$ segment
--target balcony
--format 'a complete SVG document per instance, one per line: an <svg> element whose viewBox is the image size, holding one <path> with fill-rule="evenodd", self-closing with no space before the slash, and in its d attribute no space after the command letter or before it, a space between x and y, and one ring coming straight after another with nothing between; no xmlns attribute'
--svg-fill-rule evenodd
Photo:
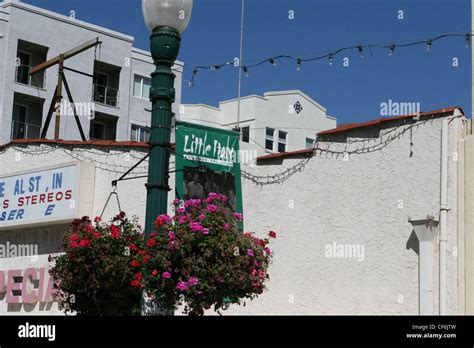
<svg viewBox="0 0 474 348"><path fill-rule="evenodd" d="M36 139L40 137L41 130L41 126L24 122L13 120L12 123L11 138L12 140L21 139Z"/></svg>
<svg viewBox="0 0 474 348"><path fill-rule="evenodd" d="M108 86L97 84L93 84L93 94L94 102L114 107L119 107L119 101L120 91L116 88Z"/></svg>
<svg viewBox="0 0 474 348"><path fill-rule="evenodd" d="M30 86L37 88L45 89L46 83L46 70L33 76L27 75L32 66L21 64L16 67L15 81L18 83Z"/></svg>

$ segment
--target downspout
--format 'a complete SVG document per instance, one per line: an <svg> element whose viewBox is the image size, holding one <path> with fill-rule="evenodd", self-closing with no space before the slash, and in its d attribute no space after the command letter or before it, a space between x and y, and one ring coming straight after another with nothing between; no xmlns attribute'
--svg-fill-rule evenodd
<svg viewBox="0 0 474 348"><path fill-rule="evenodd" d="M447 213L449 209L448 204L448 127L448 121L445 117L442 122L441 151L441 169L440 206L439 231L440 235L439 240L439 315L446 315L446 300L447 296L446 271L447 241L447 233L446 229Z"/></svg>

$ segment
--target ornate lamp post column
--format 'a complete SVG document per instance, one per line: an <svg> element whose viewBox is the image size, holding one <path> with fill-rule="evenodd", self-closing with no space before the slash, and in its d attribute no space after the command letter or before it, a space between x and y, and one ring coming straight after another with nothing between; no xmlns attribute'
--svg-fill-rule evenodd
<svg viewBox="0 0 474 348"><path fill-rule="evenodd" d="M152 106L149 167L147 189L147 200L145 230L146 239L154 229L154 221L158 215L167 213L168 193L170 189L168 185L169 179L169 153L172 119L173 115L172 104L175 100L175 91L174 84L175 76L171 69L178 55L181 39L181 33L187 28L192 12L193 0L142 0L142 9L146 24L151 33L151 53L157 69L152 74L152 84L150 95Z"/></svg>

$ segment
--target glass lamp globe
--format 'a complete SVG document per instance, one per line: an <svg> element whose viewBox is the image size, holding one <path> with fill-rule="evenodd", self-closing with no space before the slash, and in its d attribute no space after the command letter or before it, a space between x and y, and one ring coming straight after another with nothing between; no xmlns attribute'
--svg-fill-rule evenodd
<svg viewBox="0 0 474 348"><path fill-rule="evenodd" d="M170 27L176 30L180 33L184 32L188 24L191 17L193 4L193 0L142 0L142 9L145 22L150 32L153 32L157 27L162 26Z"/></svg>

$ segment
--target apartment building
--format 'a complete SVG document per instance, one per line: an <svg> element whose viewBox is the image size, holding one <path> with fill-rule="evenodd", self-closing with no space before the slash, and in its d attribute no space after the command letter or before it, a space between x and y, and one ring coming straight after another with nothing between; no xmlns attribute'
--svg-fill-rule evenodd
<svg viewBox="0 0 474 348"><path fill-rule="evenodd" d="M241 98L240 105L240 112L238 112L238 99L234 99L220 102L218 108L202 104L182 105L179 116L180 120L216 127L232 129L239 125L241 133L241 149L256 151L257 156L275 153L289 152L313 147L317 133L324 130L335 128L337 122L336 118L329 116L326 109L313 99L301 91L297 90L277 91L267 92L263 96L253 95Z"/></svg>
<svg viewBox="0 0 474 348"><path fill-rule="evenodd" d="M64 64L66 68L82 72L87 75L67 70L65 72L86 138L90 139L147 141L149 136L150 113L151 103L148 98L151 82L150 75L154 68L153 61L149 52L135 48L133 37L67 16L49 11L15 0L0 1L0 145L15 139L39 138L57 85L58 65L32 76L27 75L30 68L46 61L97 37L103 43L67 60ZM60 127L60 138L72 140L80 139L80 134L72 113L62 112ZM173 69L176 75L176 105L180 105L183 62L177 62ZM55 124L54 115L45 137L53 139Z"/></svg>

